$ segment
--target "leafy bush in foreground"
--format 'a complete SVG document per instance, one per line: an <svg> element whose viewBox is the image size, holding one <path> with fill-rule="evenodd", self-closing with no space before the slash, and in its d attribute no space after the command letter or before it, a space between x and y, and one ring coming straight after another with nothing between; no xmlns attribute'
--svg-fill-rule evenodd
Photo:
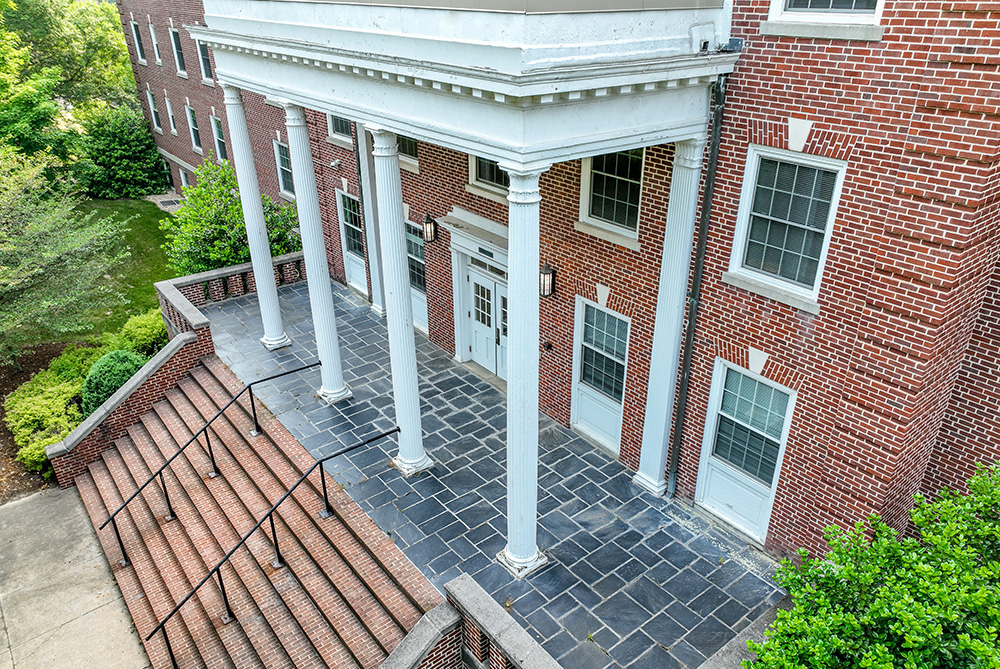
<svg viewBox="0 0 1000 669"><path fill-rule="evenodd" d="M60 441L74 429L82 420L79 408L74 400L80 393L84 380L64 380L53 370L43 370L35 375L7 397L4 403L5 422L13 434L18 451L17 457L29 470L38 471L45 469L47 462L44 452L46 446Z"/></svg>
<svg viewBox="0 0 1000 669"><path fill-rule="evenodd" d="M795 600L791 611L780 611L765 644L749 643L759 661L743 665L756 669L957 669L1000 668L1000 465L980 469L968 482L968 495L945 491L932 503L918 495L910 517L920 537L901 539L876 516L848 531L830 527L826 534L831 551L822 559L812 559L802 550L800 567L786 561L777 573L779 582Z"/></svg>
<svg viewBox="0 0 1000 669"><path fill-rule="evenodd" d="M168 335L161 311L159 307L155 307L148 312L130 317L123 326L119 336L121 348L131 351L146 358L150 358L166 345L168 341Z"/></svg>
<svg viewBox="0 0 1000 669"><path fill-rule="evenodd" d="M130 351L116 350L104 355L92 366L83 384L81 393L83 413L87 417L98 408L131 378L133 374L143 366L146 360L141 356Z"/></svg>

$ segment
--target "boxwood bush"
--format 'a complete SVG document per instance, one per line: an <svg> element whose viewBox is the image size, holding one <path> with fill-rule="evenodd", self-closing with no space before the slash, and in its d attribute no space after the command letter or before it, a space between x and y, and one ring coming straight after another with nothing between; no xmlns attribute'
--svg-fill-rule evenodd
<svg viewBox="0 0 1000 669"><path fill-rule="evenodd" d="M139 355L130 351L122 350L115 350L107 353L95 362L88 373L82 387L81 393L83 413L87 417L98 408L131 378L133 374L145 364L146 359Z"/></svg>
<svg viewBox="0 0 1000 669"><path fill-rule="evenodd" d="M1000 465L981 469L968 482L968 495L944 490L933 503L918 495L910 516L918 537L901 538L876 516L850 530L831 528L825 533L831 550L823 558L812 558L800 550L801 565L785 562L778 572L778 580L794 599L794 609L779 612L765 644L747 643L758 656L757 662L744 661L744 667L758 669L994 669L1000 667Z"/></svg>
<svg viewBox="0 0 1000 669"><path fill-rule="evenodd" d="M82 420L79 407L74 400L79 396L83 380L65 380L52 370L43 370L36 374L6 398L4 404L6 424L13 434L18 451L17 458L31 471L41 471L46 468L45 447L61 440L73 430Z"/></svg>
<svg viewBox="0 0 1000 669"><path fill-rule="evenodd" d="M121 348L131 351L148 359L154 355L168 343L168 333L159 307L155 307L144 314L133 316L124 324L119 335Z"/></svg>

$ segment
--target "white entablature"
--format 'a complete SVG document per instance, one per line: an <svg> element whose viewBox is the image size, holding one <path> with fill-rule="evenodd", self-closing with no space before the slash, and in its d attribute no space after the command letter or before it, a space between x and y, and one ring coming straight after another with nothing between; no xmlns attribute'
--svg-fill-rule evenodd
<svg viewBox="0 0 1000 669"><path fill-rule="evenodd" d="M481 11L343 3L266 0L206 0L206 26L186 26L191 35L213 47L219 79L241 88L364 122L459 151L518 164L549 164L621 149L701 137L707 130L710 86L719 75L733 70L737 55L716 50L728 41L729 17L721 2L657 2L677 9L536 14L524 11ZM563 0L552 5L569 6L572 0Z"/></svg>

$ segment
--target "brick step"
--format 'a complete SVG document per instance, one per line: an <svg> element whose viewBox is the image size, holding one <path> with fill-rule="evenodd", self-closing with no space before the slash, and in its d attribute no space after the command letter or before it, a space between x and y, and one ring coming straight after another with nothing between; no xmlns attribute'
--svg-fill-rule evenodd
<svg viewBox="0 0 1000 669"><path fill-rule="evenodd" d="M364 566L358 570L365 574L371 569L371 581L366 575L366 581L375 585L375 592L407 629L411 629L418 619L441 601L441 596L433 586L350 497L340 485L329 485L328 493L334 512L341 524L334 527L332 542L339 546L352 539L365 555ZM295 471L296 479L314 463L315 459L267 409L258 406L258 417L263 431L275 445L278 453ZM215 356L203 359L203 365L193 370L191 375L209 394L218 408L224 405L243 385L231 370ZM241 415L228 416L235 421L242 434L249 435L252 428L249 397L245 393L236 403L242 410ZM312 480L303 483L319 499L322 492ZM340 531L350 536L340 536Z"/></svg>
<svg viewBox="0 0 1000 669"><path fill-rule="evenodd" d="M222 556L218 549L203 552L197 547L206 541L214 543L210 534L206 536L198 531L197 522L186 521L194 515L188 512L190 506L172 472L164 471L164 477L173 510L179 520L161 523L161 529L170 550L183 569L190 588L197 584ZM245 598L253 610L242 617L236 616L240 624L218 624L220 614L225 611L225 604L215 579L200 588L192 600L197 599L216 625L217 634L225 647L227 657L217 660L223 666L230 660L238 667L264 667L242 624L251 623L260 615L249 596ZM127 467L128 478L124 486L118 481L119 488L133 490L150 476L151 472L136 446L128 436L116 441L117 454ZM148 499L140 506L149 512L155 509L167 513L166 503L156 484L150 484L141 496ZM236 599L243 592L233 592L235 583L230 583L226 588L235 614L238 603ZM139 504L138 499L131 504Z"/></svg>
<svg viewBox="0 0 1000 669"><path fill-rule="evenodd" d="M175 603L181 601L201 579L207 571L203 562L186 538L181 524L155 515L146 496L162 501L162 493L151 484L129 505L127 512L140 527L149 527L155 531L144 533L143 538L156 567L160 571ZM188 624L204 662L209 666L235 667L234 660L244 658L248 642L236 626L216 625L209 611L222 609L221 596L213 587L204 587L176 615L187 613L186 621L193 619L194 625ZM104 452L102 457L118 488L125 497L131 495L146 478L136 481L124 460L123 450L135 449L126 437L117 447ZM169 487L170 483L168 475L165 479Z"/></svg>
<svg viewBox="0 0 1000 669"><path fill-rule="evenodd" d="M315 484L320 475L318 471L298 488L286 504L294 503L305 515L314 530L320 535L317 539L322 554L317 556L343 567L343 572L331 573L331 585L346 590L346 599L368 628L376 635L383 650L396 644L421 615L422 611L374 558L370 551L349 530L337 516L322 520L323 503L320 491ZM234 406L226 414L227 422L219 425L219 437L230 443L245 443L245 452L258 458L270 480L286 490L300 478L302 471L271 441L266 433L252 438L253 447L243 437L253 427L251 417ZM192 381L185 379L180 386L188 399L204 398L217 408L226 397L220 386L215 386L216 396L209 398L213 379L199 375ZM253 475L252 479L256 485L264 479ZM329 486L337 486L333 479L328 479ZM205 419L203 410L199 417Z"/></svg>
<svg viewBox="0 0 1000 669"><path fill-rule="evenodd" d="M294 662L285 650L306 643L305 635L292 615L266 573L270 568L265 559L264 566L247 550L238 550L230 559L230 567L222 567L224 581L234 615L243 628L267 667L295 667ZM182 456L172 463L171 469L179 483L189 483L175 493L171 487L171 501L175 511L188 530L209 565L214 566L240 538L232 524L204 486L191 482L194 478L201 484L201 479L192 475L193 470ZM147 464L159 468L165 460L161 452L142 423L128 428L129 435ZM193 499L202 501L202 508L198 508Z"/></svg>
<svg viewBox="0 0 1000 669"><path fill-rule="evenodd" d="M121 566L120 560L120 550L115 539L113 529L109 526L96 533L106 556L108 556L111 568L140 638L144 638L155 627L158 622L149 600L133 568ZM96 527L105 521L112 509L108 509L103 500L91 473L89 471L76 478L75 482L89 516ZM172 665L163 639L159 635L144 644L152 669L170 669Z"/></svg>
<svg viewBox="0 0 1000 669"><path fill-rule="evenodd" d="M131 563L129 569L133 569L142 590L150 604L156 621L160 620L174 608L176 601L164 579L166 575L158 569L147 547L144 535L152 535L159 531L158 527L137 527L132 516L130 507L127 508L115 517ZM211 624L202 610L200 618L193 606L189 611L184 611L168 624L170 644L181 668L206 666L191 629L199 630L206 621ZM110 510L117 509L124 500L117 487L105 460L99 459L87 466L106 508ZM113 532L109 525L105 530ZM152 630L155 623L145 633Z"/></svg>
<svg viewBox="0 0 1000 669"><path fill-rule="evenodd" d="M209 456L198 443L193 443L171 465L198 511L209 525L221 542L227 552L256 522L257 518L265 512L266 508L248 509L227 484L223 477L209 478L208 473L211 469ZM255 532L244 545L251 558L264 572L280 599L291 615L289 621L300 632L293 642L283 644L295 667L322 667L326 664L316 643L314 631L326 625L306 594L303 587L289 570L272 568L269 564L274 554L273 546L264 532ZM170 413L171 409L168 402L161 402L154 406L154 411L143 416L140 421L152 439L152 443L165 456L174 453L187 439L177 442L162 419L160 412ZM213 518L210 512L213 506L221 510L221 518ZM226 454L223 447L217 456ZM352 666L348 657L348 662L340 666ZM177 417L173 422L181 423Z"/></svg>
<svg viewBox="0 0 1000 669"><path fill-rule="evenodd" d="M365 667L377 666L389 653L367 626L368 620L358 615L357 605L363 605L369 610L377 609L380 603L374 598L358 603L360 586L349 581L351 575L349 569L330 547L326 537L316 531L314 522L301 507L293 493L274 515L283 562L302 584L311 600L324 617L330 629L347 648L356 662ZM274 478L262 463L264 458L274 456L267 440L258 436L256 448L252 448L221 418L212 426L216 449L224 442L225 448L215 453L222 475L248 506L257 508L253 515L258 518L285 493L289 486ZM171 429L176 440L189 438L193 430L204 424L205 419L184 392L178 390L167 393L167 398L175 413L168 418L166 408L158 406L157 411ZM348 587L338 588L328 574ZM209 406L205 410L209 418L216 412ZM355 608L347 598L352 595L355 600ZM375 616L369 615L375 624L381 623ZM184 425L174 423L175 415ZM262 457L256 450L264 451Z"/></svg>

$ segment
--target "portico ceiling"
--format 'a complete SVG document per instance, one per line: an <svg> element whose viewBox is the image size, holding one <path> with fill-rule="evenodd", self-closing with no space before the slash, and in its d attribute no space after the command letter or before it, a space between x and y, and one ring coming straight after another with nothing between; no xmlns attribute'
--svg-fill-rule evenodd
<svg viewBox="0 0 1000 669"><path fill-rule="evenodd" d="M719 51L714 46L728 42L728 17L721 6L648 11L554 14L374 6L365 4L263 0L206 0L206 26L186 26L192 36L212 46L219 80L268 96L368 123L455 150L524 165L553 163L623 149L703 136L708 120L710 86L720 74L732 71L738 54Z"/></svg>

